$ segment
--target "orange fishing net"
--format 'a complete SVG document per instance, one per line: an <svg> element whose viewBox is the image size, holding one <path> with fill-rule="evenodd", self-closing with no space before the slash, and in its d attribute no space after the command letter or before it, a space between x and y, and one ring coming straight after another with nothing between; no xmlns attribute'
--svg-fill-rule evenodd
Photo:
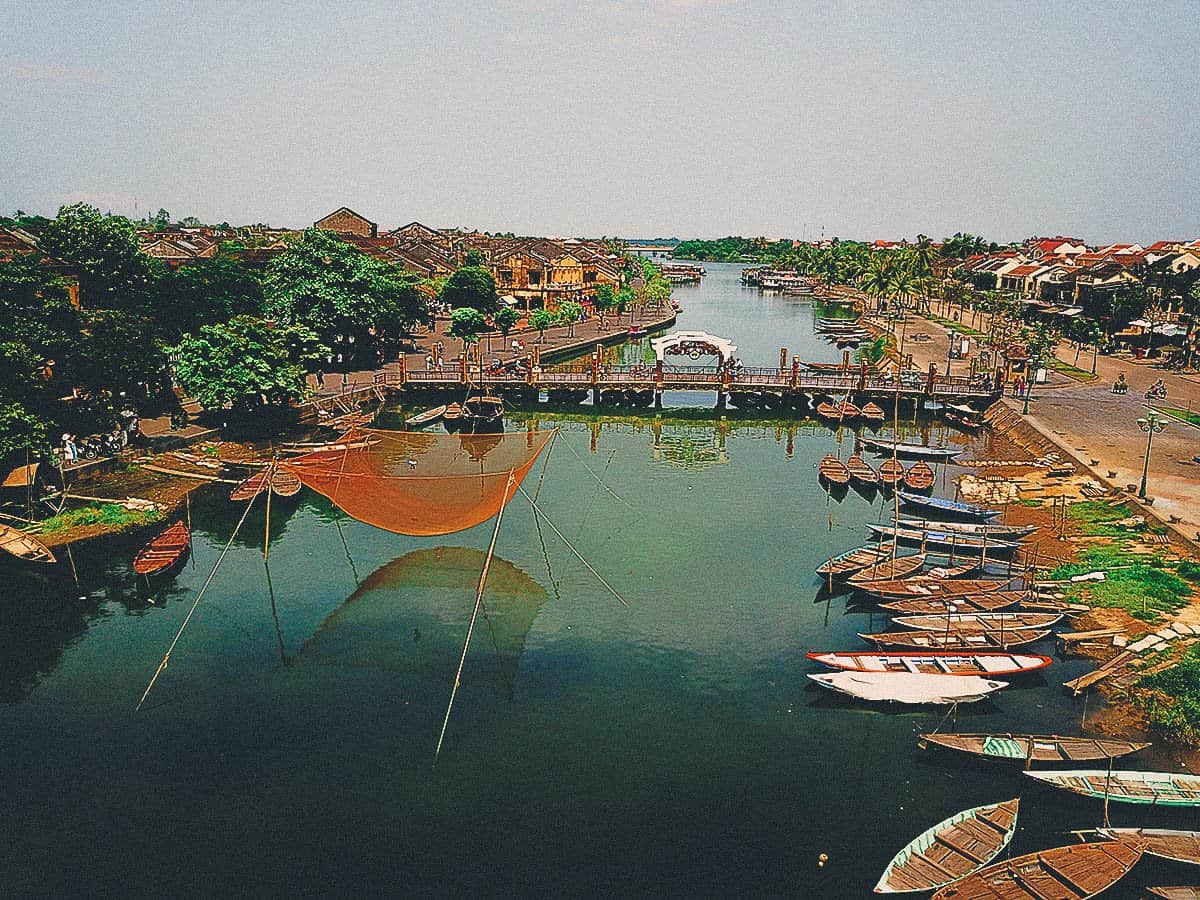
<svg viewBox="0 0 1200 900"><path fill-rule="evenodd" d="M473 527L496 515L505 501L512 499L553 432L524 432L464 435L361 429L335 447L318 450L279 464L310 488L326 496L353 518L395 533L418 536L444 535ZM516 484L508 486L510 472Z"/></svg>

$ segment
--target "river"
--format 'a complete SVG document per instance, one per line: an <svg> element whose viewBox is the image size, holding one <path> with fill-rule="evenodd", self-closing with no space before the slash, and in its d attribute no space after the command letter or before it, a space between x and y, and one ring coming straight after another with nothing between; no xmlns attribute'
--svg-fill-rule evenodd
<svg viewBox="0 0 1200 900"><path fill-rule="evenodd" d="M0 615L0 757L4 772L4 892L12 896L385 895L866 897L892 853L930 825L965 807L1024 795L1014 853L1064 844L1063 830L1097 825L1101 805L1035 789L1014 769L957 763L918 751L915 734L940 726L944 710L871 709L810 688L806 650L860 648L856 632L880 628L880 619L820 596L816 564L866 539L865 524L888 510L852 492L836 503L816 483L815 462L835 445L834 432L810 422L721 420L709 411L666 409L657 428L651 415L606 419L535 412L517 418L562 427L538 500L550 519L630 605L624 608L518 498L506 512L491 580L490 618L476 633L439 765L430 765L490 525L442 538L401 538L339 516L313 493L274 510L269 575L261 554L262 516L251 514L145 708L133 709L240 513L215 489L193 504L194 559L164 592L139 594L127 564L138 538L75 549L79 589L66 568L32 575L8 568ZM746 365L773 365L781 345L809 360L838 356L811 334L812 302L743 289L735 266L710 263L704 284L680 290L680 328L703 329L734 340ZM960 730L1077 732L1084 709L1059 687L1091 664L1058 660L1048 673L959 712ZM1144 862L1118 896L1136 896L1140 883L1184 883L1186 871L1148 882ZM1154 824L1157 818L1114 805L1113 824Z"/></svg>

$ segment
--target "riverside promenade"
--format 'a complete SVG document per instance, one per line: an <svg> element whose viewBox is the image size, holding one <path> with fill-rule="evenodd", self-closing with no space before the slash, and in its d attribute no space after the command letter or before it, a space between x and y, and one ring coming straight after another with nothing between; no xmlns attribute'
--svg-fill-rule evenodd
<svg viewBox="0 0 1200 900"><path fill-rule="evenodd" d="M1085 372L1075 377L1050 369L1047 384L1034 385L1026 421L1103 484L1135 494L1140 486L1146 454L1147 435L1140 430L1137 420L1151 411L1143 394L1160 377L1167 386L1167 399L1154 405L1200 411L1200 376L1167 372L1144 360L1100 355L1096 358L1097 375L1089 378ZM1200 428L1160 414L1167 427L1152 439L1147 491L1155 515L1195 545L1200 533L1200 463L1192 459L1200 453ZM915 365L936 364L941 372L946 369L951 332L944 324L912 313L904 331L904 353L912 353ZM1056 358L1070 366L1075 360L1074 346L1064 341L1055 348ZM1122 372L1129 386L1126 395L1112 394L1112 386ZM1024 400L1007 395L1002 402L1020 414L1024 408ZM1085 350L1079 357L1079 368L1091 370L1091 354ZM967 369L966 361L950 361L952 374ZM975 326L986 333L987 322ZM972 338L973 353L978 343Z"/></svg>

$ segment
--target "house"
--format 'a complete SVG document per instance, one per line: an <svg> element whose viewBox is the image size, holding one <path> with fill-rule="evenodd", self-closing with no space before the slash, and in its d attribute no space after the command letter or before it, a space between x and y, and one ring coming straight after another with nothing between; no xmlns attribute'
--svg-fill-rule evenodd
<svg viewBox="0 0 1200 900"><path fill-rule="evenodd" d="M34 235L22 229L0 227L0 263L28 256L36 259L43 268L52 272L64 281L70 303L76 308L80 307L80 290L78 276L67 264L42 252Z"/></svg>
<svg viewBox="0 0 1200 900"><path fill-rule="evenodd" d="M373 238L378 238L378 226L374 223L347 207L342 207L337 210L314 222L314 227L340 234L350 234Z"/></svg>
<svg viewBox="0 0 1200 900"><path fill-rule="evenodd" d="M418 222L414 221L388 232L388 235L396 239L397 243L403 243L411 241L423 241L442 245L446 243L441 232Z"/></svg>

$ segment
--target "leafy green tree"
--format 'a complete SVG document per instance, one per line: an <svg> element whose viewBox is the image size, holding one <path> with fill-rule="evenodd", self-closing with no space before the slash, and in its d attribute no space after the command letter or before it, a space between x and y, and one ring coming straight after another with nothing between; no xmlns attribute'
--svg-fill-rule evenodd
<svg viewBox="0 0 1200 900"><path fill-rule="evenodd" d="M597 286L593 299L593 306L599 314L603 315L607 313L615 307L617 303L616 292L612 285L605 283Z"/></svg>
<svg viewBox="0 0 1200 900"><path fill-rule="evenodd" d="M171 224L171 218L169 212L162 208L161 207L150 221L154 229L159 231L168 229Z"/></svg>
<svg viewBox="0 0 1200 900"><path fill-rule="evenodd" d="M556 322L557 318L554 314L543 308L532 311L529 317L529 324L539 332L538 344L544 342L544 333L546 329L553 326Z"/></svg>
<svg viewBox="0 0 1200 900"><path fill-rule="evenodd" d="M466 307L460 307L451 312L451 322L446 333L463 341L463 356L467 356L467 346L478 342L480 333L487 329L487 323L482 313L474 308Z"/></svg>
<svg viewBox="0 0 1200 900"><path fill-rule="evenodd" d="M580 318L583 313L583 307L580 303L573 301L565 301L560 306L558 310L559 320L568 325L568 337L574 337L574 329Z"/></svg>
<svg viewBox="0 0 1200 900"><path fill-rule="evenodd" d="M462 264L466 267L484 267L486 264L486 260L482 252L477 249L470 249L464 255Z"/></svg>
<svg viewBox="0 0 1200 900"><path fill-rule="evenodd" d="M215 257L183 266L165 276L158 284L154 313L155 322L168 340L176 341L185 333L194 332L204 325L227 321L238 315L262 315L264 302L263 286L258 275L237 257L221 250Z"/></svg>
<svg viewBox="0 0 1200 900"><path fill-rule="evenodd" d="M136 309L147 304L152 286L162 273L161 265L141 253L134 224L124 217L103 215L94 207L84 204L75 204L60 209L56 218L45 227L40 238L40 247L45 253L74 267L79 276L81 301L85 307Z"/></svg>
<svg viewBox="0 0 1200 900"><path fill-rule="evenodd" d="M25 450L33 454L45 454L50 452L51 445L48 422L40 416L33 413L19 402L0 396L0 459L5 459Z"/></svg>
<svg viewBox="0 0 1200 900"><path fill-rule="evenodd" d="M308 229L268 266L264 279L266 315L281 324L301 325L315 332L322 343L348 358L389 336L411 329L415 323L427 317L427 298L420 288L420 280L396 267L364 254L325 230Z"/></svg>
<svg viewBox="0 0 1200 900"><path fill-rule="evenodd" d="M452 274L442 289L440 299L452 309L463 307L469 307L485 313L493 313L497 308L499 303L494 278L488 270L479 266L464 266Z"/></svg>
<svg viewBox="0 0 1200 900"><path fill-rule="evenodd" d="M179 383L207 409L231 408L241 413L249 413L266 405L288 403L303 398L307 392L306 375L309 366L328 350L320 344L315 331L300 325L278 325L249 316L239 316L226 323L204 326L194 335L187 335L171 350L178 358L176 377Z"/></svg>
<svg viewBox="0 0 1200 900"><path fill-rule="evenodd" d="M492 320L496 328L500 331L504 338L506 343L509 335L512 329L516 324L520 317L520 313L514 308L503 304L492 316Z"/></svg>
<svg viewBox="0 0 1200 900"><path fill-rule="evenodd" d="M621 289L616 296L616 304L618 314L623 314L627 309L635 304L637 298L635 292L630 288L626 287Z"/></svg>
<svg viewBox="0 0 1200 900"><path fill-rule="evenodd" d="M83 327L76 350L68 360L70 371L67 375L86 393L97 396L126 394L129 398L143 398L156 395L167 383L167 361L164 348L157 338L155 327L151 320L138 314L115 309L84 311Z"/></svg>

